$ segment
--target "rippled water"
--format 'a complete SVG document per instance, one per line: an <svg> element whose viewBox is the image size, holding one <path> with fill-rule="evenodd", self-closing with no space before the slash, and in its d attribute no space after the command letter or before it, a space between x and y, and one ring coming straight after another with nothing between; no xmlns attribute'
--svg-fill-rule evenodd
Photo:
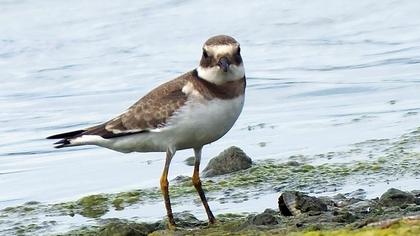
<svg viewBox="0 0 420 236"><path fill-rule="evenodd" d="M272 158L286 160L292 154L310 155L345 149L351 144L372 139L395 138L420 126L420 10L420 3L413 1L254 1L245 3L241 1L47 1L4 1L0 2L0 187L0 208L35 200L48 203L76 199L87 194L102 192L114 192L149 186L157 186L163 163L163 153L123 154L95 147L84 147L54 150L46 136L99 123L117 115L152 88L197 66L203 42L210 36L223 33L234 36L241 44L248 82L246 103L242 115L231 131L219 141L205 147L203 154L203 166L212 157L230 145L241 146L254 160ZM182 162L185 158L192 155L192 151L182 151L177 153L170 170L170 177L190 174L192 170ZM393 187L408 189L419 187L415 176L395 183ZM374 196L391 186L379 183L368 192ZM245 204L229 205L229 211L241 211ZM164 216L163 210L153 213L145 213L144 217ZM258 210L265 205L251 207Z"/></svg>

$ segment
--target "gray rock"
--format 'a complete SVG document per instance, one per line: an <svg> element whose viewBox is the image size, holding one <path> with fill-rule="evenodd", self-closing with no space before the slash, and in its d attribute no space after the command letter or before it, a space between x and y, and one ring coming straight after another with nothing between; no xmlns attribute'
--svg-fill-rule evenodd
<svg viewBox="0 0 420 236"><path fill-rule="evenodd" d="M150 223L152 224L144 223L137 223L124 221L120 221L116 220L117 221L111 222L101 227L97 235L102 236L145 236L154 231L160 229L162 229L158 223Z"/></svg>
<svg viewBox="0 0 420 236"><path fill-rule="evenodd" d="M354 214L345 210L339 212L333 217L332 221L340 223L350 223L354 222L357 218Z"/></svg>
<svg viewBox="0 0 420 236"><path fill-rule="evenodd" d="M353 212L359 213L363 213L366 214L370 212L375 203L373 201L369 200L364 200L360 201L348 206L348 209Z"/></svg>
<svg viewBox="0 0 420 236"><path fill-rule="evenodd" d="M402 191L394 188L391 188L380 197L379 202L380 205L388 207L397 206L402 206L408 204L415 204L416 200L414 194L407 192Z"/></svg>
<svg viewBox="0 0 420 236"><path fill-rule="evenodd" d="M190 182L192 186L192 177L188 176L180 175L171 180L171 183L176 184L183 184L187 183L189 184Z"/></svg>
<svg viewBox="0 0 420 236"><path fill-rule="evenodd" d="M198 220L194 215L186 211L182 212L178 212L174 213L174 219L178 228L192 228L200 226L204 226L208 224L207 222ZM167 224L167 220L161 220L159 226L162 228L166 228Z"/></svg>
<svg viewBox="0 0 420 236"><path fill-rule="evenodd" d="M418 198L420 197L420 190L414 190L410 192L413 194Z"/></svg>
<svg viewBox="0 0 420 236"><path fill-rule="evenodd" d="M312 197L296 191L286 191L281 194L278 200L279 209L282 215L287 216L295 216L305 212L318 212L327 211L327 205L321 200L315 197Z"/></svg>
<svg viewBox="0 0 420 236"><path fill-rule="evenodd" d="M352 192L346 193L343 195L347 198L353 198L362 200L366 199L367 193L364 189L358 189Z"/></svg>
<svg viewBox="0 0 420 236"><path fill-rule="evenodd" d="M280 223L281 223L279 217L276 217L280 214L279 213L271 209L266 209L265 211L259 214L255 215L250 215L248 218L247 223L250 225L276 225Z"/></svg>
<svg viewBox="0 0 420 236"><path fill-rule="evenodd" d="M288 161L286 164L286 165L291 166L299 166L303 164L296 161L291 160L293 161Z"/></svg>
<svg viewBox="0 0 420 236"><path fill-rule="evenodd" d="M322 196L317 198L324 203L327 207L327 208L330 207L336 207L337 205L335 201L331 199L331 197Z"/></svg>
<svg viewBox="0 0 420 236"><path fill-rule="evenodd" d="M233 146L221 152L218 156L211 159L207 166L203 171L203 177L210 177L230 173L249 168L252 166L252 162L251 158L246 155L240 148Z"/></svg>
<svg viewBox="0 0 420 236"><path fill-rule="evenodd" d="M340 193L337 194L331 197L332 200L337 201L343 201L347 199L344 194Z"/></svg>

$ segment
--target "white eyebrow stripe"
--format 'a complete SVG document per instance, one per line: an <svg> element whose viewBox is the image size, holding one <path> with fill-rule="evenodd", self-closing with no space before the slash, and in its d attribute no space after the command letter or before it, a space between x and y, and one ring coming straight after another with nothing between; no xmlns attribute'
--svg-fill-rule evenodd
<svg viewBox="0 0 420 236"><path fill-rule="evenodd" d="M218 56L219 55L234 54L236 51L239 45L230 44L228 45L210 45L212 46L205 45L204 48L210 55Z"/></svg>

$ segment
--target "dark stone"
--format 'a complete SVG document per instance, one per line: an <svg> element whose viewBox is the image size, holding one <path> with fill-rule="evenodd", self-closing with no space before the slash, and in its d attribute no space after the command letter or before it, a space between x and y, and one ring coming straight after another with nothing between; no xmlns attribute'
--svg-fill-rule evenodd
<svg viewBox="0 0 420 236"><path fill-rule="evenodd" d="M366 199L367 194L365 190L363 189L358 189L352 192L346 193L343 195L347 198L351 198L363 200Z"/></svg>
<svg viewBox="0 0 420 236"><path fill-rule="evenodd" d="M204 226L208 224L207 222L198 220L194 215L188 212L184 211L185 212L178 212L173 214L176 225L179 228L192 228L200 226ZM165 228L166 228L167 224L167 220L163 220L161 221L160 222L160 227Z"/></svg>
<svg viewBox="0 0 420 236"><path fill-rule="evenodd" d="M300 228L304 226L305 225L301 222L298 222L295 224L297 228Z"/></svg>
<svg viewBox="0 0 420 236"><path fill-rule="evenodd" d="M337 194L333 196L332 195L332 199L337 200L345 200L346 198L344 194L340 193Z"/></svg>
<svg viewBox="0 0 420 236"><path fill-rule="evenodd" d="M278 214L279 213L271 209L266 209L265 211L261 213L256 215L252 215L248 217L248 223L251 225L276 225L280 223L280 221L278 217L276 217Z"/></svg>
<svg viewBox="0 0 420 236"><path fill-rule="evenodd" d="M111 222L101 227L98 233L99 236L145 236L152 232L157 230L161 228L158 223L146 224L148 223L138 223L122 221L114 221L116 222Z"/></svg>
<svg viewBox="0 0 420 236"><path fill-rule="evenodd" d="M344 212L338 212L334 218L333 217L333 221L340 223L351 223L357 220L357 217L353 214L347 211L342 211Z"/></svg>
<svg viewBox="0 0 420 236"><path fill-rule="evenodd" d="M296 161L291 160L293 161L288 161L286 164L289 166L299 166L303 164Z"/></svg>
<svg viewBox="0 0 420 236"><path fill-rule="evenodd" d="M366 214L370 212L372 208L375 204L373 201L367 200L362 200L364 201L359 201L355 203L348 206L348 209L352 211L353 212L359 213Z"/></svg>
<svg viewBox="0 0 420 236"><path fill-rule="evenodd" d="M177 212L179 213L175 213L174 216L175 222L176 222L178 227L195 227L200 226L207 225L207 222L201 221L197 219L194 215L188 212Z"/></svg>
<svg viewBox="0 0 420 236"><path fill-rule="evenodd" d="M407 207L403 210L406 212L420 212L420 206L418 205L407 205Z"/></svg>
<svg viewBox="0 0 420 236"><path fill-rule="evenodd" d="M172 183L177 184L185 183L193 185L192 184L192 178L188 176L180 175L171 180Z"/></svg>
<svg viewBox="0 0 420 236"><path fill-rule="evenodd" d="M420 197L420 190L414 190L410 192L413 194L418 198Z"/></svg>
<svg viewBox="0 0 420 236"><path fill-rule="evenodd" d="M203 177L210 177L234 172L250 168L252 164L251 158L246 155L240 148L233 146L221 152L218 156L211 159L207 166L203 171Z"/></svg>
<svg viewBox="0 0 420 236"><path fill-rule="evenodd" d="M281 194L278 200L279 209L282 215L287 216L295 216L305 212L316 212L327 211L327 205L321 200L315 197L312 197L296 191L286 191Z"/></svg>
<svg viewBox="0 0 420 236"><path fill-rule="evenodd" d="M337 205L335 201L334 201L329 197L322 196L318 198L321 201L326 205L328 206L326 207L336 207Z"/></svg>
<svg viewBox="0 0 420 236"><path fill-rule="evenodd" d="M379 202L380 205L388 207L395 206L400 206L400 207L406 204L415 204L416 200L415 196L411 193L402 191L394 188L391 188L380 197Z"/></svg>

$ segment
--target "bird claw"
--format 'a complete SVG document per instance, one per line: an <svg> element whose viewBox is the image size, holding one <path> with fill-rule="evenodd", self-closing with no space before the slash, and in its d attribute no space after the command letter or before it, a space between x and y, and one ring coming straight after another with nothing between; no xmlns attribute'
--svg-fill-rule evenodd
<svg viewBox="0 0 420 236"><path fill-rule="evenodd" d="M172 223L170 223L168 222L167 226L169 230L176 230L176 225Z"/></svg>

